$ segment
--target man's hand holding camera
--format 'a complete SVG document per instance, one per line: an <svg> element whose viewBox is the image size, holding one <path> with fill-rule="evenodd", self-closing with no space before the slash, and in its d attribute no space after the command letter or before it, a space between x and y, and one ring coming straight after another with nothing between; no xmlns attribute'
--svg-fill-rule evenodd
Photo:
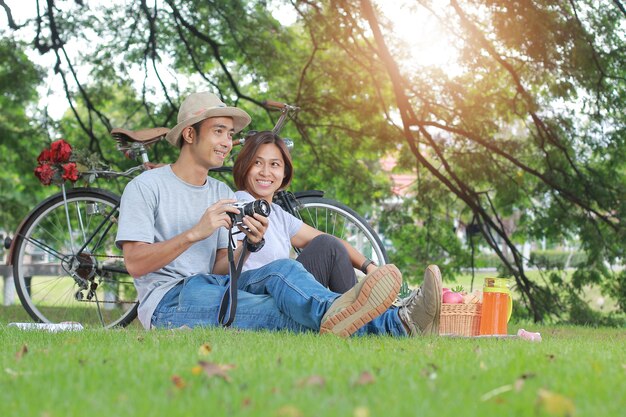
<svg viewBox="0 0 626 417"><path fill-rule="evenodd" d="M232 205L237 201L233 199L223 199L210 206L204 213L196 225L191 229L189 231L187 236L193 243L205 239L214 233L220 227L230 228L232 224L230 213L237 214L238 209Z"/></svg>

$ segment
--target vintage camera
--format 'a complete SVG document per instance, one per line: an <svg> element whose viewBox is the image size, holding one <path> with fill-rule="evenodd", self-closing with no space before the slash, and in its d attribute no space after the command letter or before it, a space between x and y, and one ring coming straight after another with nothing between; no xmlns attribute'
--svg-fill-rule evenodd
<svg viewBox="0 0 626 417"><path fill-rule="evenodd" d="M232 205L240 210L239 214L229 213L228 214L232 220L233 226L237 226L242 225L244 215L251 216L256 213L261 215L265 217L268 217L271 211L270 205L267 201L259 199L254 201L249 202L245 201L238 201Z"/></svg>

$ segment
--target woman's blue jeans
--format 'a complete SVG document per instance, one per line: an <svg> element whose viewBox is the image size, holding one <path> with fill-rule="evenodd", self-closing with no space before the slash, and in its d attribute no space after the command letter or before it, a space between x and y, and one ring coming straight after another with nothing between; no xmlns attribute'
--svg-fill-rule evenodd
<svg viewBox="0 0 626 417"><path fill-rule="evenodd" d="M233 327L244 329L290 330L296 332L311 330L319 331L321 319L329 307L340 295L330 291L315 280L300 263L289 259L275 261L258 269L245 271L240 277L238 283L238 303ZM185 325L192 327L197 326L218 326L217 317L220 303L230 277L221 275L197 275L188 278L168 292L158 305L152 317L152 326L157 327L175 328ZM395 309L391 309L358 331L358 334L378 334L407 335Z"/></svg>

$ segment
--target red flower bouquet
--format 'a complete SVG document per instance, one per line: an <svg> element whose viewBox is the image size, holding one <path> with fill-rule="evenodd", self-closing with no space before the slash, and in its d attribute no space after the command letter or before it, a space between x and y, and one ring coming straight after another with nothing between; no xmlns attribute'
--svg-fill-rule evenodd
<svg viewBox="0 0 626 417"><path fill-rule="evenodd" d="M80 175L75 162L69 162L72 155L72 146L61 138L51 144L50 148L44 149L37 158L38 166L35 168L34 173L43 185L49 185L53 183L59 185L63 184L67 180L73 182L77 181Z"/></svg>

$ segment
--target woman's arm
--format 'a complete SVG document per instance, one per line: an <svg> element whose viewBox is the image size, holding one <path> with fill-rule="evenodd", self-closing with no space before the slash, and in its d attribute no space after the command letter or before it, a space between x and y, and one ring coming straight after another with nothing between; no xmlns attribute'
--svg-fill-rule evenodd
<svg viewBox="0 0 626 417"><path fill-rule="evenodd" d="M301 248L305 247L316 237L324 233L308 225L303 223L302 227L299 230L291 239L291 243L294 247ZM362 266L368 258L367 258L359 252L347 242L341 239L337 238L344 246L348 252L350 260L354 268L361 270ZM378 267L375 264L371 263L364 272L369 273L373 271Z"/></svg>

